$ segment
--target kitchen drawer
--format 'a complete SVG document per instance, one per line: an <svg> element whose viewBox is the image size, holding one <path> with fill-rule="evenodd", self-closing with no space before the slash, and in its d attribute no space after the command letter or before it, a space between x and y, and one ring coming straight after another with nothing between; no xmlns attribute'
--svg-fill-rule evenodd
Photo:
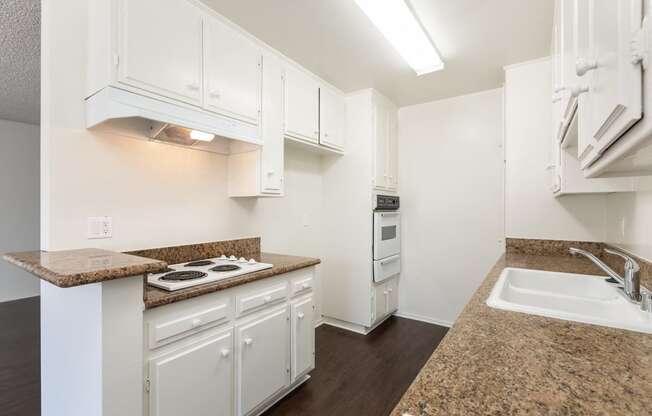
<svg viewBox="0 0 652 416"><path fill-rule="evenodd" d="M221 302L204 308L194 312L189 312L181 316L172 317L168 316L149 323L149 348L155 348L169 343L179 338L181 335L186 336L199 331L219 325L228 321L230 313L230 303L227 299Z"/></svg>
<svg viewBox="0 0 652 416"><path fill-rule="evenodd" d="M292 279L291 284L291 295L295 296L309 292L313 289L314 282L314 278L311 272L294 279Z"/></svg>
<svg viewBox="0 0 652 416"><path fill-rule="evenodd" d="M286 299L287 295L287 282L283 282L269 287L250 292L245 293L236 297L237 312L237 316L241 316L248 313L279 302Z"/></svg>
<svg viewBox="0 0 652 416"><path fill-rule="evenodd" d="M380 260L374 261L374 281L378 283L399 275L401 270L401 262L400 255L396 255Z"/></svg>

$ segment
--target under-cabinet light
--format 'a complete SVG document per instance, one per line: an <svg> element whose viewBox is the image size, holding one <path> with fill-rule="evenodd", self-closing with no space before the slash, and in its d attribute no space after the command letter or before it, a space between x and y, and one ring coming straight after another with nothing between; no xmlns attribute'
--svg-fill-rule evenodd
<svg viewBox="0 0 652 416"><path fill-rule="evenodd" d="M192 130L190 133L190 137L195 140L209 142L213 140L215 136L214 134L204 132L196 130Z"/></svg>
<svg viewBox="0 0 652 416"><path fill-rule="evenodd" d="M357 4L411 67L420 75L444 69L444 64L435 47L404 0L354 0Z"/></svg>

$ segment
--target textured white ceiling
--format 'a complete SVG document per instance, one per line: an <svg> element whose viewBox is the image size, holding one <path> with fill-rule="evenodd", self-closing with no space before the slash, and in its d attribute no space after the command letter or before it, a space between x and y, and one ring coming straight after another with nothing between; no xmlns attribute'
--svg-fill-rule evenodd
<svg viewBox="0 0 652 416"><path fill-rule="evenodd" d="M40 0L0 0L0 119L24 122L38 125L40 118Z"/></svg>
<svg viewBox="0 0 652 416"><path fill-rule="evenodd" d="M548 55L551 35L553 0L409 0L410 5L440 51L447 67L444 70L419 77L413 72L352 0L202 0L208 5L262 40L346 92L374 86L402 106L499 87L503 81L503 66Z"/></svg>

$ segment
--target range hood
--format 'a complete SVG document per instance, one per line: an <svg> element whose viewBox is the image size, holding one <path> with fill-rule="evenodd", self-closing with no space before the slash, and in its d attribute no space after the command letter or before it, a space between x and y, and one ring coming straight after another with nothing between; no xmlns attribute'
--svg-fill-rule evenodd
<svg viewBox="0 0 652 416"><path fill-rule="evenodd" d="M117 88L108 86L86 99L86 128L102 127L118 134L223 154L230 154L231 142L236 142L239 148L247 144L255 146L262 145L259 126L255 126L197 108L170 103Z"/></svg>

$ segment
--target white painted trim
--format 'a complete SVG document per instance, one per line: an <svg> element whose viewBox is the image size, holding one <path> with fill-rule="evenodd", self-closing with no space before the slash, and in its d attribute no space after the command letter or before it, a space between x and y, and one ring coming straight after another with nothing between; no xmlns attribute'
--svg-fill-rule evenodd
<svg viewBox="0 0 652 416"><path fill-rule="evenodd" d="M339 320L335 318L324 317L321 324L323 324L335 327L346 330L363 335L367 335L366 327L359 325Z"/></svg>
<svg viewBox="0 0 652 416"><path fill-rule="evenodd" d="M30 295L13 298L0 301L0 304L22 300L28 300L26 299L36 298L40 297L40 294L35 294L37 295Z"/></svg>
<svg viewBox="0 0 652 416"><path fill-rule="evenodd" d="M412 104L397 108L399 111L404 109L408 109L412 107L416 107L433 103L443 102L444 101L453 100L471 97L481 95L498 91L504 91L504 84L499 87L485 90L477 91L465 94L445 97L439 98L429 101Z"/></svg>
<svg viewBox="0 0 652 416"><path fill-rule="evenodd" d="M325 319L321 318L317 321L316 322L314 327L317 328L323 325L324 324L324 320Z"/></svg>
<svg viewBox="0 0 652 416"><path fill-rule="evenodd" d="M453 326L454 322L438 319L427 317L415 314L403 312L396 312L395 316L407 319L419 321L437 325L447 327L449 328Z"/></svg>
<svg viewBox="0 0 652 416"><path fill-rule="evenodd" d="M530 60L512 64L504 66L503 69L505 71L528 65L533 64L544 62L551 60L551 56L544 56L546 57L542 57Z"/></svg>

